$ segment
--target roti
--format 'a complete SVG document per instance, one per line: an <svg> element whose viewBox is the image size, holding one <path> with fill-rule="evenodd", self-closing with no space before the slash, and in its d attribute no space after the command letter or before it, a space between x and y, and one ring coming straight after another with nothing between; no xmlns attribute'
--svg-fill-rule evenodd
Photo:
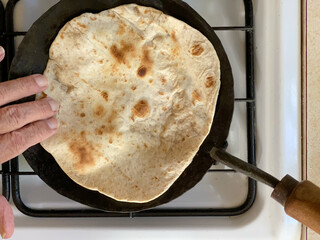
<svg viewBox="0 0 320 240"><path fill-rule="evenodd" d="M37 100L47 94L61 104L57 117L60 127L55 135L40 144L52 155L62 169L73 181L86 188L94 190L119 201L142 203L153 200L165 192L175 181L192 161L200 146L209 132L213 120L220 84L220 63L212 44L203 34L181 21L152 8L127 4L95 14L85 13L69 21L59 32L49 50L49 59L44 73L50 84L44 94L37 95Z"/></svg>

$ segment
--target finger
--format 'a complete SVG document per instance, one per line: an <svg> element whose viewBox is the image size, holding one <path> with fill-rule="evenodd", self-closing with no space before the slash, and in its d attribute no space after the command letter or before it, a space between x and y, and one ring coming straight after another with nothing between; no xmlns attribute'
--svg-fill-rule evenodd
<svg viewBox="0 0 320 240"><path fill-rule="evenodd" d="M13 105L2 108L0 108L0 134L7 133L20 128L24 126L29 123L48 118L53 116L57 113L59 104L51 98L44 98L44 99L37 101L20 104Z"/></svg>
<svg viewBox="0 0 320 240"><path fill-rule="evenodd" d="M53 135L56 131L58 126L58 121L54 118L50 118L48 119L35 122L15 131L1 135L0 136L0 164L21 154L27 149L32 146L48 138Z"/></svg>
<svg viewBox="0 0 320 240"><path fill-rule="evenodd" d="M1 45L0 48L0 62L4 59L5 55L5 51L3 47Z"/></svg>
<svg viewBox="0 0 320 240"><path fill-rule="evenodd" d="M38 93L46 89L48 85L48 81L47 80L44 76L39 74L35 74L30 76L8 81L1 83L0 84L0 106L19 99Z"/></svg>
<svg viewBox="0 0 320 240"><path fill-rule="evenodd" d="M3 239L7 239L9 238L13 235L14 229L14 217L12 209L6 198L2 196L0 196L0 232L1 236Z"/></svg>

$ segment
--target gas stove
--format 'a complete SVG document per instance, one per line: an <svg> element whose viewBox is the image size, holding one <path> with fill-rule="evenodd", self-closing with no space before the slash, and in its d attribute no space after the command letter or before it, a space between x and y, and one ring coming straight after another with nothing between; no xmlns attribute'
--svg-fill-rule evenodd
<svg viewBox="0 0 320 240"><path fill-rule="evenodd" d="M55 239L62 234L67 239L78 239L82 237L97 239L108 237L119 239L148 237L150 239L166 238L173 239L192 239L196 238L209 239L256 239L257 237L267 239L300 239L300 224L285 216L281 207L269 197L271 190L220 164L213 165L199 184L179 198L169 203L144 212L123 214L111 214L98 211L63 197L49 187L34 173L22 156L12 161L10 167L6 164L2 168L3 192L8 196L8 188L11 184L11 200L16 218L16 230L13 239L38 238ZM227 151L238 157L255 164L279 178L288 173L298 178L300 174L300 44L300 0L265 1L237 0L188 0L187 2L214 28L228 55L233 72L235 89L235 109L227 143ZM18 47L25 33L36 19L59 0L2 0L6 10L6 20L7 28L2 37L12 49ZM12 59L14 51L7 58Z"/></svg>

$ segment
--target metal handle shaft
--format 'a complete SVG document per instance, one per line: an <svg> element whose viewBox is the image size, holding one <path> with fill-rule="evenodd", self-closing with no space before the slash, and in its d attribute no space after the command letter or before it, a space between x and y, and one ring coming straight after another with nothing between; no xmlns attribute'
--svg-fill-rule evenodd
<svg viewBox="0 0 320 240"><path fill-rule="evenodd" d="M212 159L218 162L220 162L229 167L248 176L249 177L265 184L273 188L277 187L276 186L279 182L279 180L271 175L263 171L255 166L244 161L238 158L237 158L223 150L215 147L214 146L210 152L210 155Z"/></svg>

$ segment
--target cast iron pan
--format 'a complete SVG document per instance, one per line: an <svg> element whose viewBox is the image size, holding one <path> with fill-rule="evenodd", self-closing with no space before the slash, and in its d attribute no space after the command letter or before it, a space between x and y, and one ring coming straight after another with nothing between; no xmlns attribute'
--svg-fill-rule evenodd
<svg viewBox="0 0 320 240"><path fill-rule="evenodd" d="M233 112L234 97L233 86L233 78L231 68L226 54L220 41L208 23L196 12L187 4L179 0L68 0L62 0L51 8L34 23L26 35L19 47L11 66L9 78L12 79L37 73L43 73L47 64L49 49L59 30L71 19L85 12L90 12L95 13L125 4L134 3L159 9L165 13L183 21L204 34L211 42L215 48L221 63L221 88L218 99L216 112L210 133L200 148L197 154L190 165L167 191L162 195L156 199L146 203L130 203L117 201L102 194L96 191L89 190L73 182L62 170L51 155L47 152L38 144L30 148L23 154L30 165L43 181L59 193L69 198L86 205L107 211L125 212L134 211L139 211L157 206L168 202L178 197L191 188L200 181L212 164L212 160L209 153L213 146L222 147L226 140L228 134ZM31 101L35 99L35 96L23 99L23 101Z"/></svg>

